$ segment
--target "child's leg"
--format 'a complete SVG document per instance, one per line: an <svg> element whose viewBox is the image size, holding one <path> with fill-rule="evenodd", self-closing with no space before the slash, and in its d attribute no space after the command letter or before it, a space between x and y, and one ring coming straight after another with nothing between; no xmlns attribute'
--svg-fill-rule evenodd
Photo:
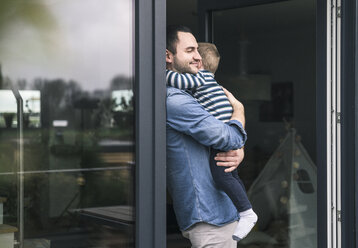
<svg viewBox="0 0 358 248"><path fill-rule="evenodd" d="M252 207L249 201L246 193L243 184L239 178L236 170L231 173L227 173L224 171L226 167L216 165L216 161L214 159L215 155L220 151L213 149L211 149L210 160L210 167L213 179L217 186L227 194L232 201L239 212L241 212L252 208Z"/></svg>
<svg viewBox="0 0 358 248"><path fill-rule="evenodd" d="M253 210L246 193L244 185L238 175L236 170L230 173L225 172L226 167L216 165L216 161L214 159L215 155L220 151L213 149L211 149L210 160L210 167L213 179L217 186L221 189L227 194L234 204L238 211L240 215L240 219L238 224L233 235L233 240L239 241L245 237L251 230L254 226L257 220L257 216Z"/></svg>

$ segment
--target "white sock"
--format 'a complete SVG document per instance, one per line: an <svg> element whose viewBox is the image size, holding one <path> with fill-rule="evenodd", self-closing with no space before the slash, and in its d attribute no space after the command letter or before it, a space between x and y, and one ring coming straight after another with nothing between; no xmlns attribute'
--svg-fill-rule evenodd
<svg viewBox="0 0 358 248"><path fill-rule="evenodd" d="M234 240L239 241L247 236L248 234L255 225L257 221L258 218L254 211L253 212L252 208L245 211L238 213L240 214L240 218L237 226L232 237Z"/></svg>

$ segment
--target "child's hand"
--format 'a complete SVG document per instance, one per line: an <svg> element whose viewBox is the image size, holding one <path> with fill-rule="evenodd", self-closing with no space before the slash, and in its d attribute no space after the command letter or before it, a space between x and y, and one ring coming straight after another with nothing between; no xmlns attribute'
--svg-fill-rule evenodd
<svg viewBox="0 0 358 248"><path fill-rule="evenodd" d="M231 119L233 120L237 120L242 123L242 124L245 129L245 118L244 105L233 96L232 93L227 90L223 87L222 87L224 92L228 98L229 101L233 108L233 113Z"/></svg>
<svg viewBox="0 0 358 248"><path fill-rule="evenodd" d="M241 149L228 151L229 152L222 152L218 153L214 159L219 162L216 163L218 167L219 166L225 166L230 168L225 169L225 172L231 172L236 169L243 160L244 158L244 150L242 147Z"/></svg>

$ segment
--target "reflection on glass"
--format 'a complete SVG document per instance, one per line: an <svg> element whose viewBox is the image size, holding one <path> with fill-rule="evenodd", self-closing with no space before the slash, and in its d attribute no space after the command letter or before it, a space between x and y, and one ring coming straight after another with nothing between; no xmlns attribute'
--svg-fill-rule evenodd
<svg viewBox="0 0 358 248"><path fill-rule="evenodd" d="M264 167L251 186L248 195L260 218L258 225L258 230L265 230L272 224L273 218L277 223L281 223L281 229L288 227L285 239L287 239L288 247L317 247L317 241L316 219L317 209L317 169L300 141L296 139L296 132L293 128L286 136ZM244 243L254 242L259 231L255 231L246 239ZM279 243L270 237L273 243L277 244Z"/></svg>
<svg viewBox="0 0 358 248"><path fill-rule="evenodd" d="M216 76L217 80L236 95L245 104L246 124L248 140L245 146L245 159L239 167L239 173L247 188L250 200L259 219L254 229L245 239L238 243L238 247L294 247L317 248L317 188L315 124L315 13L314 0L294 0L230 10L214 12L214 41L222 57Z"/></svg>
<svg viewBox="0 0 358 248"><path fill-rule="evenodd" d="M40 106L41 102L40 91L28 90L23 90L19 92L24 103L24 123L25 127L40 127L40 118L41 110ZM17 126L17 121L16 117L17 109L17 105L16 100L11 90L0 90L0 114L3 118L0 121L0 127L5 127L9 128Z"/></svg>
<svg viewBox="0 0 358 248"><path fill-rule="evenodd" d="M28 247L134 247L134 188L133 184L135 165L133 89L132 47L133 43L132 0L111 0L107 1L91 0L35 0L30 2L5 1L0 3L0 12L8 13L0 21L0 230L0 245L7 244L5 248L14 246L14 239ZM19 140L19 131L17 106L11 88L18 88L23 99L23 139ZM23 205L24 217L24 231L19 228L20 218L19 211L20 201ZM24 176L24 196L19 195L20 174ZM21 159L18 148L20 143L24 146L24 153ZM25 170L20 171L18 165L22 158Z"/></svg>
<svg viewBox="0 0 358 248"><path fill-rule="evenodd" d="M122 90L112 91L112 98L115 102L116 105L114 109L116 111L128 111L132 105L133 92L132 91L127 89L128 90Z"/></svg>

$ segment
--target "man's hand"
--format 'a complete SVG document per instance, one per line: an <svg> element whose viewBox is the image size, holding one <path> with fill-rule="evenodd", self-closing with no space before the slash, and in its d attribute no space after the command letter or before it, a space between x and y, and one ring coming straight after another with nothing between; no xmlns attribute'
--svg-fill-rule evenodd
<svg viewBox="0 0 358 248"><path fill-rule="evenodd" d="M233 113L231 119L232 120L236 120L242 123L242 124L245 129L245 119L244 108L243 104L234 97L229 91L224 88L223 89L227 97L233 108Z"/></svg>
<svg viewBox="0 0 358 248"><path fill-rule="evenodd" d="M225 169L225 172L231 172L237 168L239 164L243 161L244 157L244 150L242 147L241 149L228 151L229 152L222 152L218 153L214 159L220 162L217 162L217 166L225 166L230 168Z"/></svg>

